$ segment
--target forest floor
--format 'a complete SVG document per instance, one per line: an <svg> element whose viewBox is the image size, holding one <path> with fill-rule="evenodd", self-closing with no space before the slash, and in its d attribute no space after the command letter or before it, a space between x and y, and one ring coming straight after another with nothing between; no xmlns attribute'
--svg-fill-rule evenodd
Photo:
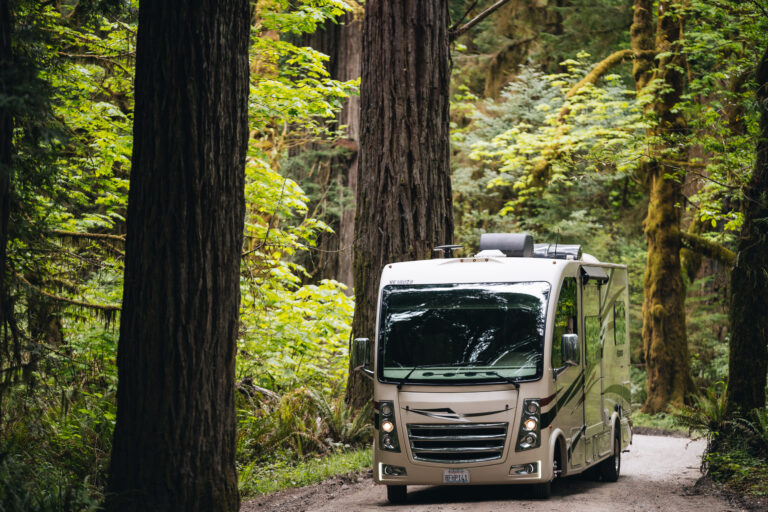
<svg viewBox="0 0 768 512"><path fill-rule="evenodd" d="M636 511L717 512L751 510L765 510L766 503L750 503L722 493L707 479L701 479L700 466L705 440L694 441L680 436L640 435L636 434L629 453L623 453L621 475L617 483L594 482L579 476L557 480L553 483L551 499L544 501L531 500L524 487L512 486L408 486L408 503L398 506L388 505L385 487L373 484L370 471L361 474L336 477L315 485L287 490L257 498L242 505L241 512L294 511L346 511L401 510L428 512L488 511L499 512L515 510L557 512L589 511L593 512Z"/></svg>

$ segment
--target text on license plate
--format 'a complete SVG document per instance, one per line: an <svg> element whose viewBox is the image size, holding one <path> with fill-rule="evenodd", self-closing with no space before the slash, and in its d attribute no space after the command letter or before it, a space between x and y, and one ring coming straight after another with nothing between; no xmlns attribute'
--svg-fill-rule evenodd
<svg viewBox="0 0 768 512"><path fill-rule="evenodd" d="M453 484L459 483L463 484L470 483L469 469L444 469L444 475L443 479L444 483Z"/></svg>

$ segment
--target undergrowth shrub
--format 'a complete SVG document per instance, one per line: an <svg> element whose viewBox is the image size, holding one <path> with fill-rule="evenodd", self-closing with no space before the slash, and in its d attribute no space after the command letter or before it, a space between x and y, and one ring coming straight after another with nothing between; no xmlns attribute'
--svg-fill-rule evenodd
<svg viewBox="0 0 768 512"><path fill-rule="evenodd" d="M756 409L745 415L741 413L729 413L727 409L727 385L721 382L716 385L706 388L702 394L693 397L693 404L676 412L677 421L684 426L701 432L707 440L707 447L702 462L702 471L714 480L725 484L738 492L760 495L768 495L768 408Z"/></svg>
<svg viewBox="0 0 768 512"><path fill-rule="evenodd" d="M361 410L356 411L347 405L341 387L336 387L337 392L330 396L313 389L301 388L290 392L280 397L274 394L256 393L250 396L246 394L238 399L238 418L239 422L238 443L238 458L244 465L278 459L299 460L311 455L325 454L369 443L372 435L371 416L373 407L369 404Z"/></svg>

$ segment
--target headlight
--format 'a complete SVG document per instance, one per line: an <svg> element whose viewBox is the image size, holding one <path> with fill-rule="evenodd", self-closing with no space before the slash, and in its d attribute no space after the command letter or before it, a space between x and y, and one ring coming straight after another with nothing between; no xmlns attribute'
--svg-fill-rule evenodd
<svg viewBox="0 0 768 512"><path fill-rule="evenodd" d="M386 434L382 436L381 441L383 447L388 450L395 450L396 447L392 436L388 434Z"/></svg>
<svg viewBox="0 0 768 512"><path fill-rule="evenodd" d="M526 399L523 404L516 451L526 450L539 447L540 443L539 434L540 436L540 401L537 399Z"/></svg>
<svg viewBox="0 0 768 512"><path fill-rule="evenodd" d="M535 433L529 433L524 435L520 443L521 448L526 449L531 448L535 446L538 439Z"/></svg>
<svg viewBox="0 0 768 512"><path fill-rule="evenodd" d="M382 401L379 405L379 409L381 416L381 421L379 425L379 449L387 451L400 452L399 442L397 434L394 402L390 401Z"/></svg>

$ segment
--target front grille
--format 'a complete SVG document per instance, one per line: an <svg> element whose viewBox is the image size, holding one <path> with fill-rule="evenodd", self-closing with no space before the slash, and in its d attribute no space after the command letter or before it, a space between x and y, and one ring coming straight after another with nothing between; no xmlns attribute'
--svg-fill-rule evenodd
<svg viewBox="0 0 768 512"><path fill-rule="evenodd" d="M411 451L415 460L428 462L449 463L472 463L489 461L501 459L507 434L508 423L469 423L467 424L408 424L407 428Z"/></svg>

